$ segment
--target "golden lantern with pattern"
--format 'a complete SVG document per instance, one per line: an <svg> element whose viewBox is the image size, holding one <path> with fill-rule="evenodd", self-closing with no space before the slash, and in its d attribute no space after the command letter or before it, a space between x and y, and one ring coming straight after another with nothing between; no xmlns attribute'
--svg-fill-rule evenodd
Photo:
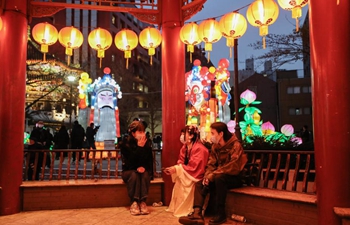
<svg viewBox="0 0 350 225"><path fill-rule="evenodd" d="M234 39L237 39L243 36L247 29L247 22L244 16L240 14L237 12L233 12L226 14L219 20L220 30L222 34L226 39L226 45L229 47L230 51L230 58L232 58L232 49L234 46Z"/></svg>
<svg viewBox="0 0 350 225"><path fill-rule="evenodd" d="M112 36L109 31L106 30L102 28L96 28L89 33L88 38L88 42L91 48L97 50L97 57L100 58L100 69L102 65L102 58L104 58L105 54L104 54L107 49L111 46L112 42Z"/></svg>
<svg viewBox="0 0 350 225"><path fill-rule="evenodd" d="M43 54L43 61L46 61L46 54L48 51L48 46L52 45L56 43L58 38L58 32L56 28L52 25L46 22L42 23L39 23L34 26L32 31L32 35L35 41L39 43L41 45L41 49L40 49Z"/></svg>
<svg viewBox="0 0 350 225"><path fill-rule="evenodd" d="M265 37L268 33L268 26L272 24L276 21L279 14L279 8L277 4L277 3L272 0L256 0L255 2L251 3L247 10L247 17L248 21L252 26L259 27L259 35L263 37L263 46L264 50L266 48Z"/></svg>
<svg viewBox="0 0 350 225"><path fill-rule="evenodd" d="M126 68L128 68L128 59L131 58L131 50L132 50L137 47L138 43L138 38L137 34L133 31L129 29L123 29L117 33L114 39L114 42L116 46L119 50L124 51L124 58L126 58Z"/></svg>
<svg viewBox="0 0 350 225"><path fill-rule="evenodd" d="M220 30L219 23L214 19L207 19L200 23L198 27L198 33L199 37L205 44L205 51L209 52L208 53L208 63L210 60L210 53L212 50L212 43L214 43L220 40L222 36L222 34Z"/></svg>
<svg viewBox="0 0 350 225"><path fill-rule="evenodd" d="M148 28L143 29L139 35L139 40L140 44L143 48L148 49L148 54L151 56L150 61L151 66L152 64L152 57L155 53L155 48L156 48L161 44L162 38L159 30L155 28L151 27L146 27Z"/></svg>
<svg viewBox="0 0 350 225"><path fill-rule="evenodd" d="M194 45L200 44L201 40L198 35L198 26L196 23L192 22L191 22L187 24L186 24L181 28L180 33L180 38L183 43L187 45L187 52L190 52L190 62L192 62L192 54L194 51Z"/></svg>
<svg viewBox="0 0 350 225"><path fill-rule="evenodd" d="M294 1L288 0L278 0L278 4L279 4L281 8L287 10L292 11L292 18L296 19L296 32L300 31L299 30L299 19L302 15L302 10L301 8L307 5L308 1L309 0L292 0Z"/></svg>
<svg viewBox="0 0 350 225"><path fill-rule="evenodd" d="M66 48L65 53L68 57L67 62L68 66L70 63L70 58L73 54L73 49L77 49L78 48L82 45L83 41L83 36L81 32L76 28L72 26L68 27L65 27L60 30L58 34L58 38L61 45L62 45Z"/></svg>

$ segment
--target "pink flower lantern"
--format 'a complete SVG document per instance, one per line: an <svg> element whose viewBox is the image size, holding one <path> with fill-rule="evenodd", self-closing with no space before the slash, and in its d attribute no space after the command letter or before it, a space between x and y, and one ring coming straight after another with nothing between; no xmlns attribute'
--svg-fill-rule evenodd
<svg viewBox="0 0 350 225"><path fill-rule="evenodd" d="M290 140L293 142L297 145L299 145L303 143L301 138L299 137L294 137Z"/></svg>
<svg viewBox="0 0 350 225"><path fill-rule="evenodd" d="M267 122L266 122L261 125L261 129L263 133L263 135L267 135L274 134L275 132L275 128L269 121Z"/></svg>
<svg viewBox="0 0 350 225"><path fill-rule="evenodd" d="M286 136L290 136L294 133L294 129L292 125L288 124L286 124L282 126L281 129L281 133L282 133Z"/></svg>
<svg viewBox="0 0 350 225"><path fill-rule="evenodd" d="M243 92L240 96L241 100L242 98L246 100L249 104L255 101L256 99L256 94L248 89L247 90Z"/></svg>
<svg viewBox="0 0 350 225"><path fill-rule="evenodd" d="M234 120L230 120L227 124L228 129L231 133L235 133L236 122Z"/></svg>

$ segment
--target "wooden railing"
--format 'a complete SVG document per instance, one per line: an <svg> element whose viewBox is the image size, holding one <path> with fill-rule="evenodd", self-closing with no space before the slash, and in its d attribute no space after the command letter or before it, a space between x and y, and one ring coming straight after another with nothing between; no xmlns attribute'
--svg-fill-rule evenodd
<svg viewBox="0 0 350 225"><path fill-rule="evenodd" d="M72 179L76 180L79 179L119 179L121 175L122 163L120 158L119 149L111 150L90 150L90 158L85 157L87 150L71 149L57 149L55 150L24 150L23 181L30 180L61 180L65 179L67 180ZM154 163L153 169L154 173L154 177L161 177L161 150L157 149L153 149ZM80 162L77 160L73 163L73 154L76 154L76 159L79 159L79 155L82 155ZM58 160L54 160L58 154ZM63 156L67 153L67 157ZM35 177L37 173L39 177Z"/></svg>
<svg viewBox="0 0 350 225"><path fill-rule="evenodd" d="M267 188L297 192L311 193L315 192L315 179L316 179L314 155L313 151L289 151L278 150L280 151L272 150L244 150L248 155L248 163L246 167L246 173L245 175L248 181L249 185Z"/></svg>

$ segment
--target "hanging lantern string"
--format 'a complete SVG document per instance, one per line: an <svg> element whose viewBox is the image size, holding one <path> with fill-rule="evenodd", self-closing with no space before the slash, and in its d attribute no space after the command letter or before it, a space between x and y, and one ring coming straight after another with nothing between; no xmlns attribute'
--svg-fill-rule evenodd
<svg viewBox="0 0 350 225"><path fill-rule="evenodd" d="M247 5L246 5L235 10L229 11L232 12L238 12L243 9L250 6L252 3L251 3ZM214 17L211 17L211 19L215 19L220 18L227 14L227 13ZM207 18L198 20L194 21L190 21L196 23L209 19ZM184 24L189 23L191 22L187 22Z"/></svg>

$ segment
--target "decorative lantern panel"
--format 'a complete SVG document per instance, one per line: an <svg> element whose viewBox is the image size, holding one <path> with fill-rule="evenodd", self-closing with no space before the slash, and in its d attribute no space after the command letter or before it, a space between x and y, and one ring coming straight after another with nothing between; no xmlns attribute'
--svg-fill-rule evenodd
<svg viewBox="0 0 350 225"><path fill-rule="evenodd" d="M48 46L52 45L57 42L58 36L58 32L56 28L52 25L46 22L45 23L41 23L37 24L33 27L32 34L33 37L35 41L41 45L41 52L43 52L44 53L43 60L46 61L46 54L48 51Z"/></svg>
<svg viewBox="0 0 350 225"><path fill-rule="evenodd" d="M287 10L292 11L292 18L296 19L296 30L298 33L299 29L299 19L302 15L302 9L300 9L308 4L308 0L292 0L294 1L288 0L278 0L278 4L279 4L281 8Z"/></svg>
<svg viewBox="0 0 350 225"><path fill-rule="evenodd" d="M214 43L220 40L222 36L222 34L220 30L219 23L214 19L208 19L199 24L198 29L198 33L199 37L205 44L205 49L208 53L208 63L210 60L210 53L212 50L212 43Z"/></svg>
<svg viewBox="0 0 350 225"><path fill-rule="evenodd" d="M198 34L198 26L196 23L192 22L191 22L187 24L186 24L181 28L180 33L180 38L183 43L187 45L187 52L190 52L190 62L192 62L192 54L194 51L194 45L196 45L200 43L201 41Z"/></svg>
<svg viewBox="0 0 350 225"><path fill-rule="evenodd" d="M126 58L126 68L128 68L128 59L131 58L131 50L132 50L137 47L138 43L138 38L137 34L133 31L128 29L123 29L117 33L115 37L114 42L116 46L119 50L124 51L124 58Z"/></svg>
<svg viewBox="0 0 350 225"><path fill-rule="evenodd" d="M65 52L68 57L68 66L70 63L70 56L74 55L73 54L73 49L77 49L78 48L82 45L83 41L83 36L81 32L76 28L72 26L70 27L65 27L60 30L58 34L58 38L61 45L63 45L66 49L66 51Z"/></svg>
<svg viewBox="0 0 350 225"><path fill-rule="evenodd" d="M139 40L140 44L143 48L148 49L148 54L151 56L150 63L152 66L152 57L155 53L155 48L156 48L161 44L162 38L159 30L155 28L151 27L148 27L141 31L141 32L139 36Z"/></svg>
<svg viewBox="0 0 350 225"><path fill-rule="evenodd" d="M112 36L109 31L106 30L102 28L97 28L90 32L88 36L88 42L91 48L97 50L97 57L100 58L100 67L101 69L102 58L104 58L105 52L111 45L112 43Z"/></svg>

